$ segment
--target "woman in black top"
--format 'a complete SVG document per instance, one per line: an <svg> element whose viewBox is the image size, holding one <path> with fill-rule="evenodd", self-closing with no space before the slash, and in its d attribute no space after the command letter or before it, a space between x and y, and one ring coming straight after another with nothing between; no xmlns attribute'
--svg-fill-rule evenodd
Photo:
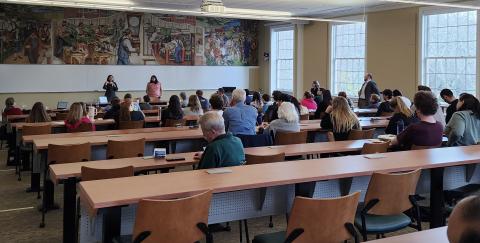
<svg viewBox="0 0 480 243"><path fill-rule="evenodd" d="M184 119L183 118L183 112L181 106L179 97L176 95L172 95L169 100L168 106L166 109L162 110L161 115L162 126L165 126L166 122L167 119L176 120Z"/></svg>
<svg viewBox="0 0 480 243"><path fill-rule="evenodd" d="M327 108L331 105L332 105L332 98L330 90L323 90L322 93L323 100L317 105L317 109L315 113L315 118L317 119L321 119L325 116L325 112ZM347 104L348 106L348 103Z"/></svg>
<svg viewBox="0 0 480 243"><path fill-rule="evenodd" d="M321 128L328 129L332 131L334 135L335 141L340 141L347 140L351 130L362 130L358 119L356 115L350 108L347 101L344 97L340 97L333 98L332 106L328 107L325 113L325 117L321 121Z"/></svg>
<svg viewBox="0 0 480 243"><path fill-rule="evenodd" d="M107 79L103 86L103 89L107 91L105 91L105 96L106 96L108 101L110 102L112 98L116 96L115 92L118 91L118 87L116 82L114 80L113 75L108 75Z"/></svg>
<svg viewBox="0 0 480 243"><path fill-rule="evenodd" d="M385 134L390 134L397 135L400 131L397 130L402 130L412 123L418 121L414 116L410 109L409 109L403 101L400 96L397 96L392 99L390 103L391 108L394 110L394 114L391 118L387 127L385 130ZM402 126L402 125L399 124L403 124L403 129Z"/></svg>
<svg viewBox="0 0 480 243"><path fill-rule="evenodd" d="M394 112L391 106L390 102L392 98L393 94L392 90L388 89L385 89L382 93L384 102L380 103L379 107L375 116L380 117L378 116L386 115L386 113L392 113Z"/></svg>
<svg viewBox="0 0 480 243"><path fill-rule="evenodd" d="M119 116L119 120L120 122L125 121L141 121L145 119L143 112L137 110L137 111L133 109L133 106L131 102L126 102L120 105Z"/></svg>

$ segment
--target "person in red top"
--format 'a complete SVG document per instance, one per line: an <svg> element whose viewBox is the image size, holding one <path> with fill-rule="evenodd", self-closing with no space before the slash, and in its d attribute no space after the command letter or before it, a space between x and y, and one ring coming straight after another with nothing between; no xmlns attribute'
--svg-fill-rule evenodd
<svg viewBox="0 0 480 243"><path fill-rule="evenodd" d="M91 124L92 122L87 116L86 111L82 103L78 102L76 102L71 105L69 112L65 121L65 126L67 130L67 132L74 132L78 129L81 124ZM96 131L94 123L92 124L92 131Z"/></svg>
<svg viewBox="0 0 480 243"><path fill-rule="evenodd" d="M2 113L2 116L6 117L8 115L21 115L23 114L21 109L16 107L15 108L15 103L14 98L10 97L5 100L5 107Z"/></svg>
<svg viewBox="0 0 480 243"><path fill-rule="evenodd" d="M313 111L317 110L317 104L314 100L314 96L308 91L307 90L304 94L304 97L301 102L301 105L305 106L309 111Z"/></svg>

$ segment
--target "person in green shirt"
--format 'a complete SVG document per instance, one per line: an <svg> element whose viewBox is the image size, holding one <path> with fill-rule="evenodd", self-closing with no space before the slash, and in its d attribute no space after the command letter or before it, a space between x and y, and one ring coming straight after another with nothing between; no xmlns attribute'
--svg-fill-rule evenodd
<svg viewBox="0 0 480 243"><path fill-rule="evenodd" d="M243 146L240 139L234 136L230 133L225 133L225 126L223 117L217 112L207 112L201 117L199 122L201 127L204 138L207 140L208 144L206 147L204 152L195 154L195 157L200 160L198 165L198 169L203 169L223 167L236 166L241 165L245 163L245 156Z"/></svg>
<svg viewBox="0 0 480 243"><path fill-rule="evenodd" d="M456 107L457 111L453 114L450 120L445 129L445 133L448 137L448 146L466 146L478 144L480 141L480 103L478 99L474 96L470 94L465 93L461 94Z"/></svg>

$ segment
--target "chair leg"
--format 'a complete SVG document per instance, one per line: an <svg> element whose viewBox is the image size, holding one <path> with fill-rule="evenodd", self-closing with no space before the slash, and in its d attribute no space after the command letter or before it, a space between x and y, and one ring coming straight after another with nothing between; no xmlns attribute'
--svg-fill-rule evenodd
<svg viewBox="0 0 480 243"><path fill-rule="evenodd" d="M274 224L273 226L273 216L270 216L269 219L269 227L272 228L273 228Z"/></svg>
<svg viewBox="0 0 480 243"><path fill-rule="evenodd" d="M250 243L249 237L249 233L248 228L247 220L244 220L245 232L246 238L246 242L249 243Z"/></svg>
<svg viewBox="0 0 480 243"><path fill-rule="evenodd" d="M243 240L243 231L242 226L242 222L240 219L239 223L239 227L240 237L240 242L244 241Z"/></svg>
<svg viewBox="0 0 480 243"><path fill-rule="evenodd" d="M381 237L381 235L380 234L376 234L376 239L380 239Z"/></svg>

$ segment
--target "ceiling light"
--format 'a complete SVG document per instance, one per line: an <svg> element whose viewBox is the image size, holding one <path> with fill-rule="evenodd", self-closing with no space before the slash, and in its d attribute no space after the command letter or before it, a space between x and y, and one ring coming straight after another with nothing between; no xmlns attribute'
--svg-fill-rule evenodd
<svg viewBox="0 0 480 243"><path fill-rule="evenodd" d="M480 6L470 5L459 4L447 3L442 3L423 1L422 1L402 0L382 0L386 2L403 3L410 4L423 5L432 6L447 7L454 8L469 9L480 10Z"/></svg>

